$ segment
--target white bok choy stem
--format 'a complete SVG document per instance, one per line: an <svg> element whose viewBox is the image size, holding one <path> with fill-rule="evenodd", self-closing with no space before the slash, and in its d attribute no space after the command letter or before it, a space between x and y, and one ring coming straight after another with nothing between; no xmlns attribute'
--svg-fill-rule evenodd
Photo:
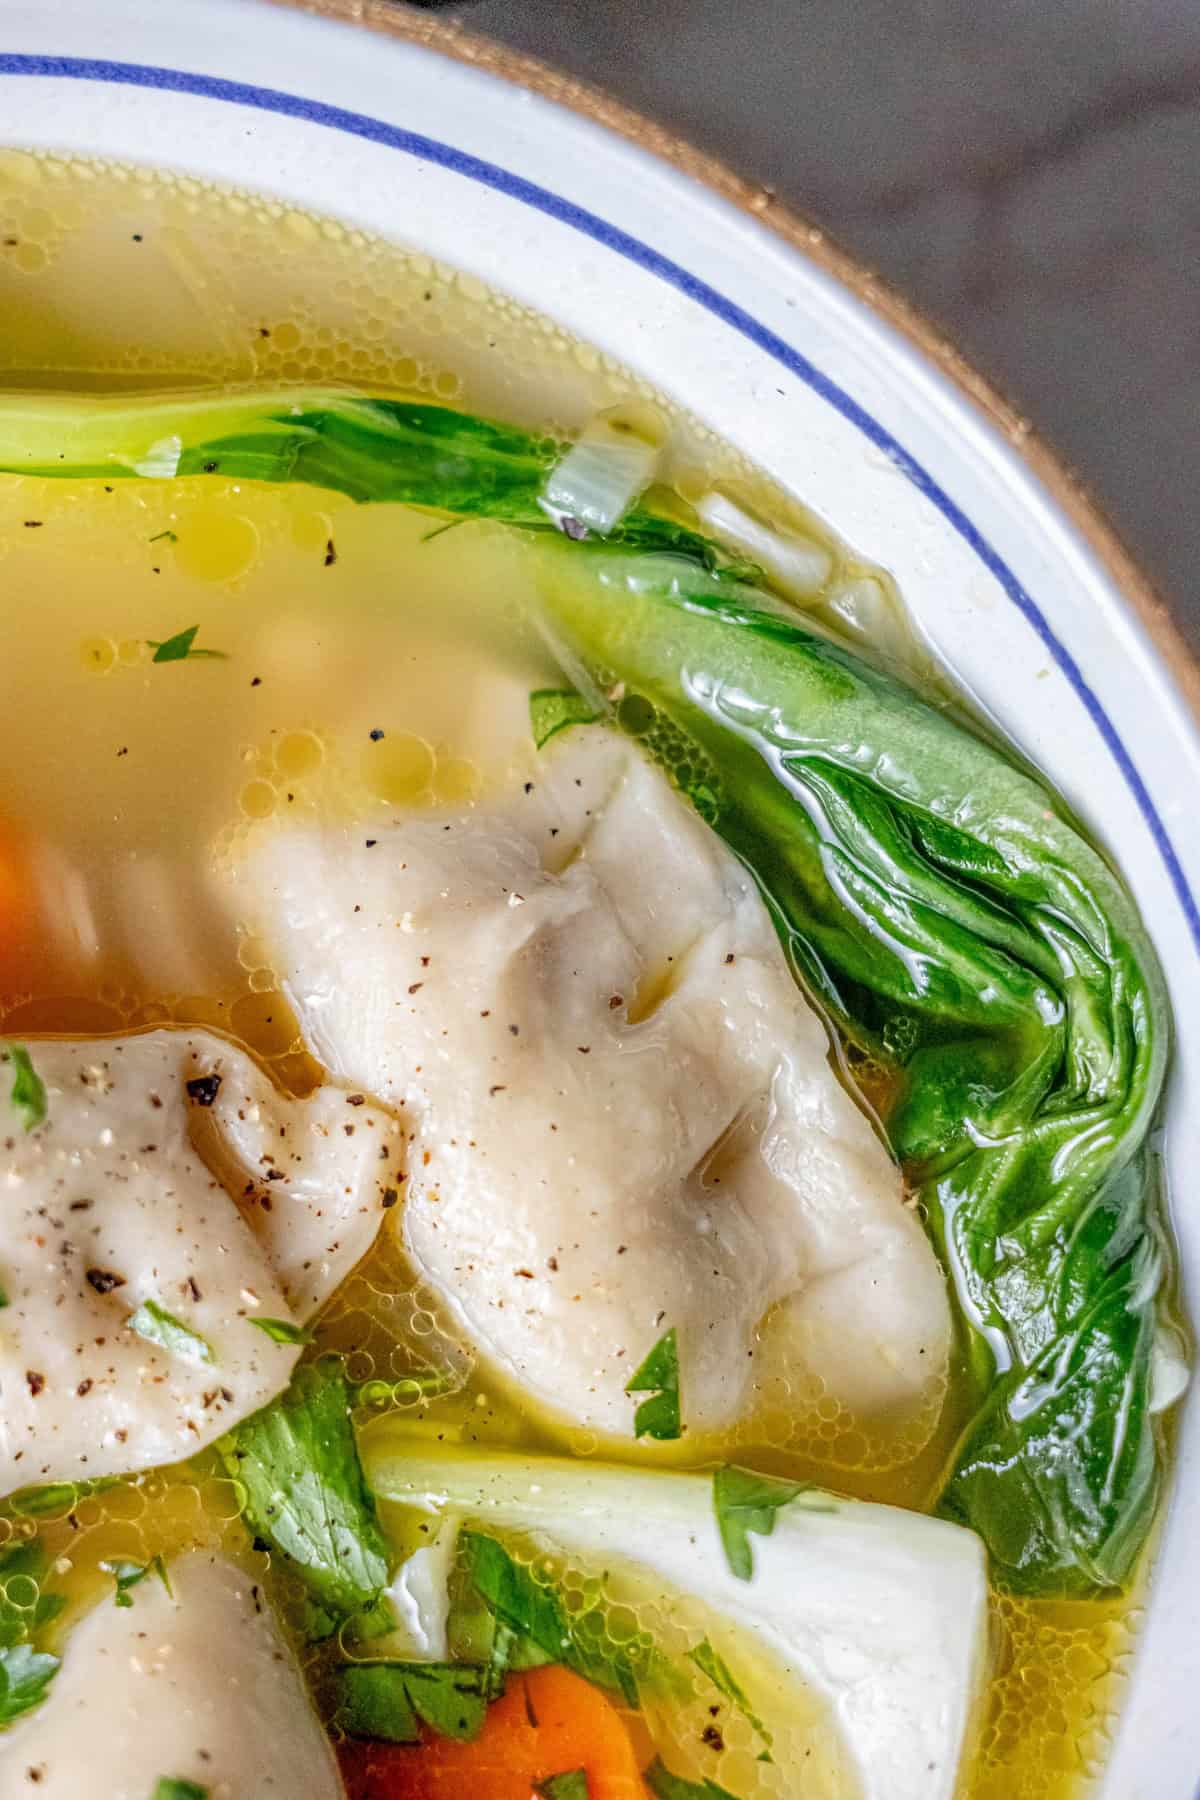
<svg viewBox="0 0 1200 1800"><path fill-rule="evenodd" d="M754 1574L748 1582L735 1578L725 1558L714 1512L712 1476L501 1454L482 1457L381 1428L366 1434L362 1444L369 1482L378 1496L438 1514L451 1512L477 1528L533 1532L568 1554L611 1568L615 1558L651 1577L655 1586L702 1601L717 1617L756 1639L791 1679L817 1695L835 1724L861 1800L952 1800L988 1670L988 1589L983 1546L974 1533L944 1521L898 1509L808 1492L778 1511L772 1536L754 1539Z"/></svg>
<svg viewBox="0 0 1200 1800"><path fill-rule="evenodd" d="M546 514L570 534L580 526L605 537L656 478L662 451L664 434L660 421L654 418L632 420L619 410L596 415L548 474L538 503Z"/></svg>
<svg viewBox="0 0 1200 1800"><path fill-rule="evenodd" d="M696 514L714 537L736 546L764 570L780 593L803 606L819 598L833 571L834 559L830 551L816 539L805 537L768 522L720 489L711 489L695 503Z"/></svg>

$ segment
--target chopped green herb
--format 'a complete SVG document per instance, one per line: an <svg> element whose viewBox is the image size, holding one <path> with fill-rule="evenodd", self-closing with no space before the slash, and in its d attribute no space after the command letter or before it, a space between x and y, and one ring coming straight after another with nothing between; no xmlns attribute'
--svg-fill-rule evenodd
<svg viewBox="0 0 1200 1800"><path fill-rule="evenodd" d="M718 1654L707 1637L687 1653L689 1658L747 1721L762 1741L766 1753L762 1760L771 1761L770 1752L773 1746L773 1737L761 1719L752 1708L747 1695L732 1673L722 1657Z"/></svg>
<svg viewBox="0 0 1200 1800"><path fill-rule="evenodd" d="M307 1345L313 1341L313 1335L311 1331L290 1321L271 1317L251 1317L250 1322L276 1343L291 1345Z"/></svg>
<svg viewBox="0 0 1200 1800"><path fill-rule="evenodd" d="M149 1575L156 1574L169 1596L173 1593L162 1555L157 1555L147 1563L143 1564L123 1560L102 1561L99 1566L104 1572L111 1575L115 1582L115 1604L122 1608L132 1607L133 1603L129 1591L135 1587Z"/></svg>
<svg viewBox="0 0 1200 1800"><path fill-rule="evenodd" d="M534 1793L542 1800L589 1800L590 1791L586 1771L581 1768L548 1777L534 1785Z"/></svg>
<svg viewBox="0 0 1200 1800"><path fill-rule="evenodd" d="M795 1499L803 1490L804 1484L747 1470L734 1465L725 1465L715 1472L713 1486L714 1507L721 1540L731 1572L739 1579L749 1581L753 1575L753 1556L747 1533L769 1536L774 1529L776 1512Z"/></svg>
<svg viewBox="0 0 1200 1800"><path fill-rule="evenodd" d="M444 523L422 535L420 542L424 544L434 540L449 531L457 527L470 522L468 518L460 517Z"/></svg>
<svg viewBox="0 0 1200 1800"><path fill-rule="evenodd" d="M128 1327L146 1340L174 1355L191 1362L211 1363L214 1359L211 1347L205 1340L154 1300L148 1300L130 1314L126 1322Z"/></svg>
<svg viewBox="0 0 1200 1800"><path fill-rule="evenodd" d="M159 1777L152 1800L208 1800L210 1789L183 1778Z"/></svg>
<svg viewBox="0 0 1200 1800"><path fill-rule="evenodd" d="M531 728L535 746L538 750L552 737L569 726L594 722L600 716L592 705L582 696L573 690L541 689L530 693L529 705Z"/></svg>
<svg viewBox="0 0 1200 1800"><path fill-rule="evenodd" d="M466 1529L459 1535L470 1581L497 1624L486 1674L490 1692L500 1691L507 1668L536 1666L541 1661L561 1662L595 1684L618 1692L629 1707L639 1707L639 1678L644 1678L654 1654L632 1647L619 1647L591 1628L599 1606L568 1614L554 1588L516 1561L496 1539Z"/></svg>
<svg viewBox="0 0 1200 1800"><path fill-rule="evenodd" d="M564 1660L571 1644L566 1617L556 1592L524 1566L517 1563L497 1539L467 1529L460 1534L460 1545L465 1554L472 1583L494 1616L514 1633L530 1638L552 1660Z"/></svg>
<svg viewBox="0 0 1200 1800"><path fill-rule="evenodd" d="M40 1704L60 1665L60 1659L47 1653L35 1652L27 1642L0 1651L0 1729L5 1727Z"/></svg>
<svg viewBox="0 0 1200 1800"><path fill-rule="evenodd" d="M42 1588L50 1567L50 1560L37 1541L17 1543L0 1554L0 1729L40 1704L61 1663L59 1657L34 1649L31 1639L58 1616L66 1602L62 1595L45 1593ZM15 1592L25 1600L31 1589L36 1596L32 1604L17 1604L11 1596Z"/></svg>
<svg viewBox="0 0 1200 1800"><path fill-rule="evenodd" d="M388 1552L361 1467L350 1417L352 1397L340 1360L331 1358L300 1368L285 1395L244 1422L218 1445L226 1468L243 1492L243 1512L250 1528L273 1545L298 1568L318 1605L328 1614L331 1624L376 1605L389 1576Z"/></svg>
<svg viewBox="0 0 1200 1800"><path fill-rule="evenodd" d="M228 659L227 653L217 650L194 647L194 640L199 630L199 625L194 625L163 641L148 640L154 651L153 663L164 663L192 659Z"/></svg>
<svg viewBox="0 0 1200 1800"><path fill-rule="evenodd" d="M26 1487L11 1494L5 1503L6 1509L25 1517L35 1518L64 1515L89 1494L106 1490L120 1484L121 1477L104 1477L82 1482L64 1482Z"/></svg>
<svg viewBox="0 0 1200 1800"><path fill-rule="evenodd" d="M7 1293L1 1285L0 1287L0 1310L8 1307L10 1303Z"/></svg>
<svg viewBox="0 0 1200 1800"><path fill-rule="evenodd" d="M707 1779L697 1782L673 1775L658 1758L644 1773L644 1780L657 1800L738 1800L728 1790Z"/></svg>
<svg viewBox="0 0 1200 1800"><path fill-rule="evenodd" d="M75 1502L80 1490L76 1484L70 1481L20 1489L8 1498L7 1507L22 1516L35 1517L51 1516L68 1510Z"/></svg>
<svg viewBox="0 0 1200 1800"><path fill-rule="evenodd" d="M160 541L165 540L173 544L178 541L177 533L170 529L166 529L148 538L148 542L153 543Z"/></svg>
<svg viewBox="0 0 1200 1800"><path fill-rule="evenodd" d="M672 1327L657 1343L627 1383L626 1394L650 1393L651 1397L637 1407L634 1419L635 1437L649 1436L658 1440L672 1440L680 1438L681 1429L678 1346L676 1330Z"/></svg>
<svg viewBox="0 0 1200 1800"><path fill-rule="evenodd" d="M337 1722L349 1735L409 1744L420 1740L419 1721L440 1735L466 1742L475 1738L482 1727L489 1698L485 1671L476 1666L458 1664L361 1662L341 1665L337 1673L339 1700Z"/></svg>
<svg viewBox="0 0 1200 1800"><path fill-rule="evenodd" d="M18 1044L8 1044L0 1054L0 1060L8 1063L13 1071L13 1081L10 1096L13 1107L24 1115L24 1128L27 1133L42 1125L47 1115L47 1100L45 1086L35 1069L27 1048Z"/></svg>

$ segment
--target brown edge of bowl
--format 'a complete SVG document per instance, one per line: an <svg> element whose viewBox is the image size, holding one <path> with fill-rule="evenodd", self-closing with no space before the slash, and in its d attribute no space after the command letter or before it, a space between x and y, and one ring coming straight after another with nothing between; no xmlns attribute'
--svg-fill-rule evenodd
<svg viewBox="0 0 1200 1800"><path fill-rule="evenodd" d="M772 191L741 178L719 161L590 85L452 22L440 22L385 0L272 0L272 4L369 29L428 48L507 80L598 123L659 158L753 216L804 256L840 281L931 361L1015 448L1108 573L1133 610L1195 716L1200 722L1200 662L1182 635L1169 608L1080 479L983 376L977 372L933 321L828 237L825 229L777 200Z"/></svg>

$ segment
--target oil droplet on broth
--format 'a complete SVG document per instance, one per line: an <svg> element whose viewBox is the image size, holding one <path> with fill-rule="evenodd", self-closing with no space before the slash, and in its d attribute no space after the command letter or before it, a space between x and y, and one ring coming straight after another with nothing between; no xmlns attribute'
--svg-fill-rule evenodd
<svg viewBox="0 0 1200 1800"><path fill-rule="evenodd" d="M268 817L275 811L277 800L276 792L271 783L263 779L255 779L246 784L242 789L239 796L239 805L243 814L250 819L263 819Z"/></svg>
<svg viewBox="0 0 1200 1800"><path fill-rule="evenodd" d="M249 1043L265 1058L280 1056L291 1050L298 1038L298 1026L285 996L277 989L244 995L235 1001L231 1009L230 1024L235 1033Z"/></svg>
<svg viewBox="0 0 1200 1800"><path fill-rule="evenodd" d="M422 738L412 732L388 732L383 739L369 745L362 758L362 772L368 791L376 798L390 805L405 805L419 801L430 793L435 767L435 756L432 747Z"/></svg>
<svg viewBox="0 0 1200 1800"><path fill-rule="evenodd" d="M279 742L275 750L275 765L281 775L293 780L302 779L319 769L324 759L324 747L319 737L311 731L290 732Z"/></svg>
<svg viewBox="0 0 1200 1800"><path fill-rule="evenodd" d="M200 1027L213 1027L222 1032L228 1032L231 1028L231 1006L224 999L204 994L189 994L176 999L171 1006L171 1016L175 1023Z"/></svg>
<svg viewBox="0 0 1200 1800"><path fill-rule="evenodd" d="M433 781L433 796L438 803L444 805L473 805L478 798L482 784L481 774L475 764L468 759L438 754Z"/></svg>
<svg viewBox="0 0 1200 1800"><path fill-rule="evenodd" d="M80 661L85 669L94 674L108 674L117 662L118 650L112 639L93 637L84 640L80 645L79 650Z"/></svg>
<svg viewBox="0 0 1200 1800"><path fill-rule="evenodd" d="M243 935L239 943L237 954L239 963L248 972L267 966L270 960L270 953L264 941L251 935Z"/></svg>
<svg viewBox="0 0 1200 1800"><path fill-rule="evenodd" d="M258 558L260 541L257 525L245 515L214 505L199 507L181 516L177 529L177 541L173 548L176 566L183 572L201 580L213 582L231 581L245 574Z"/></svg>
<svg viewBox="0 0 1200 1800"><path fill-rule="evenodd" d="M290 535L297 548L307 552L324 553L333 535L333 523L329 514L321 511L298 510L293 515L290 528Z"/></svg>

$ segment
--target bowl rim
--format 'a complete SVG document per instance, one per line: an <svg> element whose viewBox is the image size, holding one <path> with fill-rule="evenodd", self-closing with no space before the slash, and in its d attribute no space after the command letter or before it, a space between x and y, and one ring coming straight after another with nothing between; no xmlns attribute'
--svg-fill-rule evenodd
<svg viewBox="0 0 1200 1800"><path fill-rule="evenodd" d="M1125 605L1133 611L1196 721L1200 724L1200 647L1193 649L1184 636L1170 604L1111 521L1096 494L1036 426L960 350L945 327L846 248L817 219L780 200L772 189L739 175L727 163L594 85L455 22L436 19L389 0L266 0L269 5L410 42L520 87L613 132L710 190L780 237L790 249L834 278L919 352L1008 442L1106 570Z"/></svg>

